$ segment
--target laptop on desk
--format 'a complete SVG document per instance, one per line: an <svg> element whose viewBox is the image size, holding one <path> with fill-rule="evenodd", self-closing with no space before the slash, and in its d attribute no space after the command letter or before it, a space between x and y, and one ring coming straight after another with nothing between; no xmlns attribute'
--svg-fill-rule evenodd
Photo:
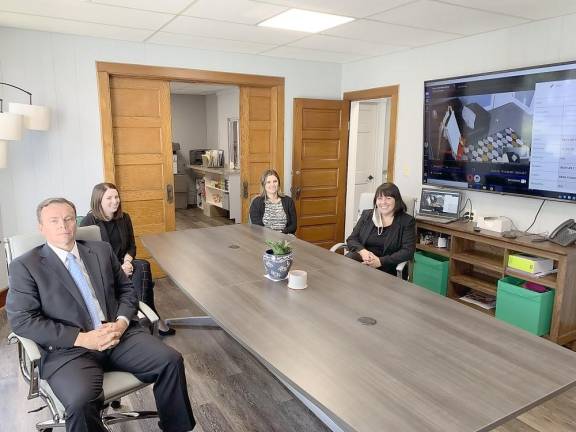
<svg viewBox="0 0 576 432"><path fill-rule="evenodd" d="M459 216L459 211L461 199L461 193L459 192L423 188L419 205L416 214L416 220L428 221L436 223L448 223L458 220Z"/></svg>

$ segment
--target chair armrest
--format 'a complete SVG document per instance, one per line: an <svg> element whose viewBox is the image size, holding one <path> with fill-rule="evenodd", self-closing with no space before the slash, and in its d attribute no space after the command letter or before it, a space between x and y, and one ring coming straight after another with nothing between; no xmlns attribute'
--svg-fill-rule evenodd
<svg viewBox="0 0 576 432"><path fill-rule="evenodd" d="M11 333L8 337L9 343L18 343L19 366L22 374L25 380L29 385L28 395L28 399L32 399L40 395L39 384L38 366L41 356L38 346L34 341L17 335L15 333Z"/></svg>
<svg viewBox="0 0 576 432"><path fill-rule="evenodd" d="M402 278L404 268L408 263L408 261L406 261L399 263L396 267L396 271L397 277Z"/></svg>
<svg viewBox="0 0 576 432"><path fill-rule="evenodd" d="M16 335L15 333L11 333L8 337L10 343L19 342L22 346L28 358L32 362L36 362L40 360L41 356L40 352L36 343L29 339Z"/></svg>
<svg viewBox="0 0 576 432"><path fill-rule="evenodd" d="M346 243L338 243L334 245L329 249L331 252L335 252L341 249L346 249L347 247Z"/></svg>
<svg viewBox="0 0 576 432"><path fill-rule="evenodd" d="M156 323L159 319L158 315L147 305L144 303L140 301L139 304L139 309L144 315L152 324Z"/></svg>
<svg viewBox="0 0 576 432"><path fill-rule="evenodd" d="M151 333L154 335L158 335L158 326L159 318L157 314L147 305L139 300L139 312L147 318L150 323L151 327Z"/></svg>

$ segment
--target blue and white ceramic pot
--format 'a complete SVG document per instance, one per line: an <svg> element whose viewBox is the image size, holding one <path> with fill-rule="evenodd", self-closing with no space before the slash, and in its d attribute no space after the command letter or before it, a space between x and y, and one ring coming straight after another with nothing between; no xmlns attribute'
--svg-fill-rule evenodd
<svg viewBox="0 0 576 432"><path fill-rule="evenodd" d="M265 269L266 275L270 278L276 281L282 280L286 278L291 267L293 260L293 252L283 255L273 255L272 250L270 249L263 254L263 261Z"/></svg>

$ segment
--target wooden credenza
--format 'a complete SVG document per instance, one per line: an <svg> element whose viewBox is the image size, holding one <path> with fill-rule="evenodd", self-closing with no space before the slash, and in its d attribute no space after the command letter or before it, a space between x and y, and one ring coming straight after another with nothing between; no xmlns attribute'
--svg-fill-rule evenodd
<svg viewBox="0 0 576 432"><path fill-rule="evenodd" d="M576 346L576 247L563 247L550 242L531 242L536 237L519 233L517 239L508 239L497 233L484 230L479 232L473 231L473 223L459 222L448 224L436 224L432 222L417 221L417 249L443 256L449 258L449 276L447 296L456 301L470 289L496 296L498 279L507 276L514 276L543 285L555 290L555 298L550 333L547 337L557 344ZM527 276L525 273L520 274L507 266L509 254L525 253L530 255L552 259L558 272L541 278ZM442 248L420 243L421 234L426 232L439 233L448 238L448 248ZM494 310L488 310L463 302L462 303L494 316Z"/></svg>

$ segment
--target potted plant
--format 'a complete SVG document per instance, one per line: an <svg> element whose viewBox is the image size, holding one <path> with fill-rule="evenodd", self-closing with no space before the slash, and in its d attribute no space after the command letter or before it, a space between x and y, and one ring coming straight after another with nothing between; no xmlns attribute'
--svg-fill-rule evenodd
<svg viewBox="0 0 576 432"><path fill-rule="evenodd" d="M269 240L265 242L270 248L263 255L263 259L266 275L271 279L277 281L285 279L287 276L293 261L293 253L289 242L285 240L275 241Z"/></svg>

